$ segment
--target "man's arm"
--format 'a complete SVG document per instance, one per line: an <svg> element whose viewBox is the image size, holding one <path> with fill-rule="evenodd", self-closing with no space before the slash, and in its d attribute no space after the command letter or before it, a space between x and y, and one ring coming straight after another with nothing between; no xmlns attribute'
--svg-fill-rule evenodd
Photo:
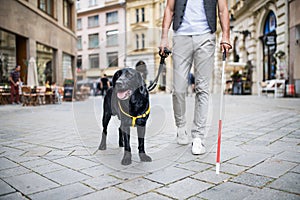
<svg viewBox="0 0 300 200"><path fill-rule="evenodd" d="M227 53L232 47L230 44L230 24L227 0L218 0L218 7L220 23L222 31L222 38L221 43L222 51L226 50Z"/></svg>
<svg viewBox="0 0 300 200"><path fill-rule="evenodd" d="M173 20L174 9L175 1L176 0L167 0L167 4L165 9L164 14L162 25L162 33L161 37L160 50L163 50L166 46L167 48L169 47L168 40L168 32L170 27Z"/></svg>

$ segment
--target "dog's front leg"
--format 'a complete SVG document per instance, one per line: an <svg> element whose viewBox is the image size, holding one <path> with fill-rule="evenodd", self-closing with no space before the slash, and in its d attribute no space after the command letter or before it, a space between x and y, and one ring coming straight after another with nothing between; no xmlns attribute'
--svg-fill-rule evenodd
<svg viewBox="0 0 300 200"><path fill-rule="evenodd" d="M130 127L125 127L121 125L121 129L123 137L124 143L124 154L123 158L121 162L122 165L130 165L132 162L131 150L130 145Z"/></svg>
<svg viewBox="0 0 300 200"><path fill-rule="evenodd" d="M143 126L137 126L138 138L138 147L140 160L143 162L150 162L152 161L151 157L146 154L145 151L144 143L145 133L145 127Z"/></svg>

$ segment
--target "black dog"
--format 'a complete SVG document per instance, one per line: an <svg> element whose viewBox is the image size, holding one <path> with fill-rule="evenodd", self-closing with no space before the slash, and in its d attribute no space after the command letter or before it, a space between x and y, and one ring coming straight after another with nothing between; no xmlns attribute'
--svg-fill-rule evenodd
<svg viewBox="0 0 300 200"><path fill-rule="evenodd" d="M124 146L124 154L123 158L121 162L122 165L129 165L132 161L131 157L130 138L130 126L136 126L138 134L138 144L139 156L142 162L150 162L153 160L145 152L144 144L145 132L145 128L147 120L149 116L150 111L149 94L145 83L140 73L133 69L129 68L125 68L116 72L113 77L112 82L113 87L108 90L106 95L104 98L104 102L103 106L104 112L102 121L103 125L103 129L101 142L98 150L106 150L107 127L112 115L117 115L119 120L122 122L119 128L119 146L122 147Z"/></svg>

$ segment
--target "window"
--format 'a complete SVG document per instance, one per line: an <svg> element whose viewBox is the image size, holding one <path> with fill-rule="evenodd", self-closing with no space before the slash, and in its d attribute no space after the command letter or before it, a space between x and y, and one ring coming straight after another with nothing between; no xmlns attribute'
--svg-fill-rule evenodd
<svg viewBox="0 0 300 200"><path fill-rule="evenodd" d="M69 27L67 28L72 28L72 22L71 19L72 21L71 13L72 9L72 5L71 2L70 4L68 0L64 0L63 3L63 21L64 26Z"/></svg>
<svg viewBox="0 0 300 200"><path fill-rule="evenodd" d="M136 49L139 49L139 36L140 35L136 34Z"/></svg>
<svg viewBox="0 0 300 200"><path fill-rule="evenodd" d="M82 37L80 36L78 36L77 41L77 49L80 50L82 49Z"/></svg>
<svg viewBox="0 0 300 200"><path fill-rule="evenodd" d="M82 69L82 57L80 54L77 58L77 69Z"/></svg>
<svg viewBox="0 0 300 200"><path fill-rule="evenodd" d="M77 19L77 30L81 30L82 28L82 19L80 18L81 19Z"/></svg>
<svg viewBox="0 0 300 200"><path fill-rule="evenodd" d="M145 22L145 9L143 7L141 10L142 18L142 22Z"/></svg>
<svg viewBox="0 0 300 200"><path fill-rule="evenodd" d="M87 47L92 48L98 48L99 44L99 40L98 33L96 34L91 34L88 36L89 40L89 46Z"/></svg>
<svg viewBox="0 0 300 200"><path fill-rule="evenodd" d="M142 34L142 49L146 48L145 47L145 36L146 35Z"/></svg>
<svg viewBox="0 0 300 200"><path fill-rule="evenodd" d="M73 78L72 67L72 56L68 54L64 53L63 54L62 70L63 75L63 79L71 79Z"/></svg>
<svg viewBox="0 0 300 200"><path fill-rule="evenodd" d="M97 0L89 0L89 6L91 7L92 6L96 6L97 4Z"/></svg>
<svg viewBox="0 0 300 200"><path fill-rule="evenodd" d="M136 9L136 21L138 24L139 20L139 9Z"/></svg>
<svg viewBox="0 0 300 200"><path fill-rule="evenodd" d="M90 54L89 57L89 67L92 68L99 68L99 54Z"/></svg>
<svg viewBox="0 0 300 200"><path fill-rule="evenodd" d="M107 46L114 46L118 45L118 30L114 30L110 31L107 31L106 34L107 42Z"/></svg>
<svg viewBox="0 0 300 200"><path fill-rule="evenodd" d="M108 67L118 67L118 52L109 52L111 53L107 53L107 57Z"/></svg>
<svg viewBox="0 0 300 200"><path fill-rule="evenodd" d="M108 24L117 23L118 21L118 12L117 11L113 11L115 12L106 13L106 24Z"/></svg>
<svg viewBox="0 0 300 200"><path fill-rule="evenodd" d="M80 2L81 1L77 0L76 5L76 9L78 10L82 9L80 7Z"/></svg>
<svg viewBox="0 0 300 200"><path fill-rule="evenodd" d="M97 27L99 24L99 16L97 15L89 17L88 18L88 26L89 28L93 27Z"/></svg>
<svg viewBox="0 0 300 200"><path fill-rule="evenodd" d="M54 12L53 11L54 4L53 6L53 0L38 0L38 8L43 11L49 15L53 17L54 13L53 15Z"/></svg>

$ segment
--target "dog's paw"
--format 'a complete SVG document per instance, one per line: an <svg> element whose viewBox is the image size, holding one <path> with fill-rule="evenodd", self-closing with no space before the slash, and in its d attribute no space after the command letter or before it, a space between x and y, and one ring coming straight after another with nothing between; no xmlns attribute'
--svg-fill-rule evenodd
<svg viewBox="0 0 300 200"><path fill-rule="evenodd" d="M131 156L131 152L125 151L124 154L123 158L121 162L122 165L130 165L132 162Z"/></svg>
<svg viewBox="0 0 300 200"><path fill-rule="evenodd" d="M143 162L151 162L152 160L152 158L145 153L139 153L140 160Z"/></svg>
<svg viewBox="0 0 300 200"><path fill-rule="evenodd" d="M102 140L98 148L100 150L106 150L107 146L106 148L106 142L105 142Z"/></svg>

